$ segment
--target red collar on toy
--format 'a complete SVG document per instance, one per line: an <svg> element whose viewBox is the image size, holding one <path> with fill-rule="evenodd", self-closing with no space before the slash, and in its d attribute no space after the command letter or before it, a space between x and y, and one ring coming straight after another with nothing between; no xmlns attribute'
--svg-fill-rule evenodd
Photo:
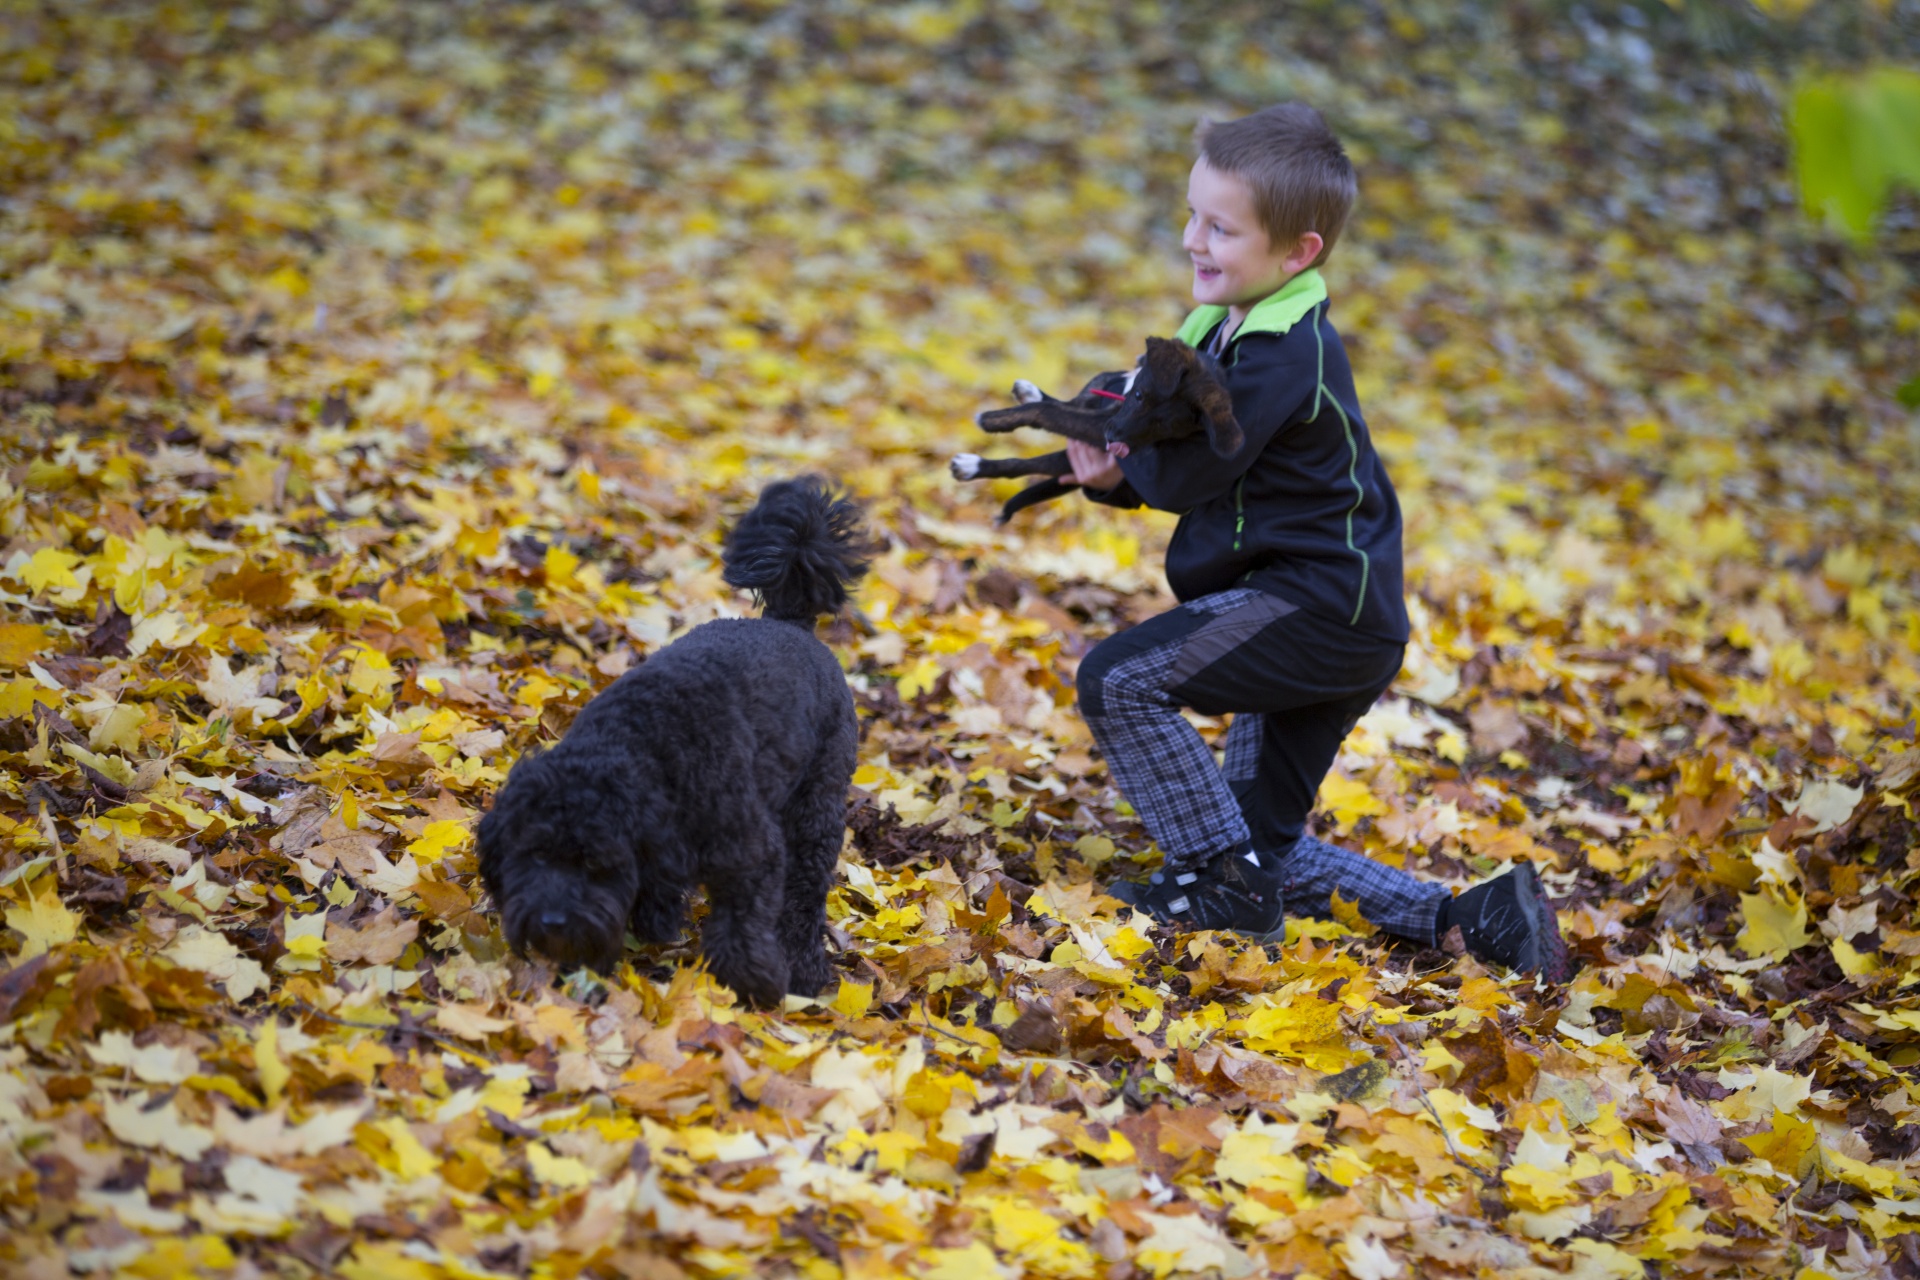
<svg viewBox="0 0 1920 1280"><path fill-rule="evenodd" d="M1124 400L1125 396L1107 391L1096 389L1090 389L1095 395L1118 400Z"/></svg>

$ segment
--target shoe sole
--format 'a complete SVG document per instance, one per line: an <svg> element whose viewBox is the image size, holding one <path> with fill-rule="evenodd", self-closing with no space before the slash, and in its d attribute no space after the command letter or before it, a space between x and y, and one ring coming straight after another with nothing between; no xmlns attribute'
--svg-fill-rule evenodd
<svg viewBox="0 0 1920 1280"><path fill-rule="evenodd" d="M1539 974L1551 982L1564 982L1570 977L1571 963L1570 953L1560 933L1556 914L1547 899L1536 869L1530 862L1521 862L1511 874L1525 878L1516 896L1519 907L1531 926L1532 945L1516 967L1517 971Z"/></svg>
<svg viewBox="0 0 1920 1280"><path fill-rule="evenodd" d="M1149 885L1130 881L1114 881L1107 886L1103 892L1137 911L1143 912L1160 924L1187 932L1207 931L1207 927L1184 921L1179 916L1165 917L1155 913L1143 904ZM1212 931L1229 932L1261 944L1285 941L1286 919L1283 911L1277 926L1261 931L1235 928L1230 926L1215 927Z"/></svg>
<svg viewBox="0 0 1920 1280"><path fill-rule="evenodd" d="M1204 926L1179 916L1167 917L1158 915L1139 903L1114 892L1113 887L1105 891L1136 910L1148 915L1157 924L1186 933L1193 933L1207 931L1228 932L1260 944L1284 942L1286 934L1286 922L1284 914L1277 926L1263 931L1236 928L1231 926Z"/></svg>

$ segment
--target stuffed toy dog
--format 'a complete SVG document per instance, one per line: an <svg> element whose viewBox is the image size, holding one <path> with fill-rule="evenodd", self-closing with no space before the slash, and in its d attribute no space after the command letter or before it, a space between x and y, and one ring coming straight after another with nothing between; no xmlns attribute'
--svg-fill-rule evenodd
<svg viewBox="0 0 1920 1280"><path fill-rule="evenodd" d="M1148 337L1145 353L1132 371L1098 373L1071 401L1055 400L1024 379L1014 384L1014 395L1022 404L979 414L975 422L988 432L1003 433L1023 427L1035 427L1124 454L1147 445L1204 431L1214 452L1224 457L1236 452L1244 441L1216 361L1181 341ZM1004 525L1018 511L1068 492L1072 470L1065 450L1029 458L985 459L969 452L954 456L949 467L956 479L969 480L1035 475L1046 477L1005 502L995 524Z"/></svg>

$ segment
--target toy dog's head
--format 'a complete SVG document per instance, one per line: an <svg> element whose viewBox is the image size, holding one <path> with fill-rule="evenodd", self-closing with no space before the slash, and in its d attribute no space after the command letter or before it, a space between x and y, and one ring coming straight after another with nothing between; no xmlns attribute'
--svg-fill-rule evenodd
<svg viewBox="0 0 1920 1280"><path fill-rule="evenodd" d="M1231 401L1215 360L1180 341L1150 337L1122 402L1104 428L1110 452L1123 457L1136 448L1205 431L1212 451L1223 457L1232 455L1242 446L1244 435L1233 415Z"/></svg>
<svg viewBox="0 0 1920 1280"><path fill-rule="evenodd" d="M550 756L523 757L477 829L480 871L501 915L503 934L516 953L540 952L564 969L586 966L605 974L613 971L622 954L626 924L639 887L634 833L619 815L627 808L613 795L601 795L573 773L562 779Z"/></svg>

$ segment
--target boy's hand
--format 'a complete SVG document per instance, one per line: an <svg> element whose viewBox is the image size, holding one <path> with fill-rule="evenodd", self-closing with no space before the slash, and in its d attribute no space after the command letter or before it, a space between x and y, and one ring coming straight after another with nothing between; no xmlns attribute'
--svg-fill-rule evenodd
<svg viewBox="0 0 1920 1280"><path fill-rule="evenodd" d="M1100 447L1070 438L1065 443L1075 482L1087 488L1097 490L1109 490L1120 484L1125 477L1117 461Z"/></svg>

